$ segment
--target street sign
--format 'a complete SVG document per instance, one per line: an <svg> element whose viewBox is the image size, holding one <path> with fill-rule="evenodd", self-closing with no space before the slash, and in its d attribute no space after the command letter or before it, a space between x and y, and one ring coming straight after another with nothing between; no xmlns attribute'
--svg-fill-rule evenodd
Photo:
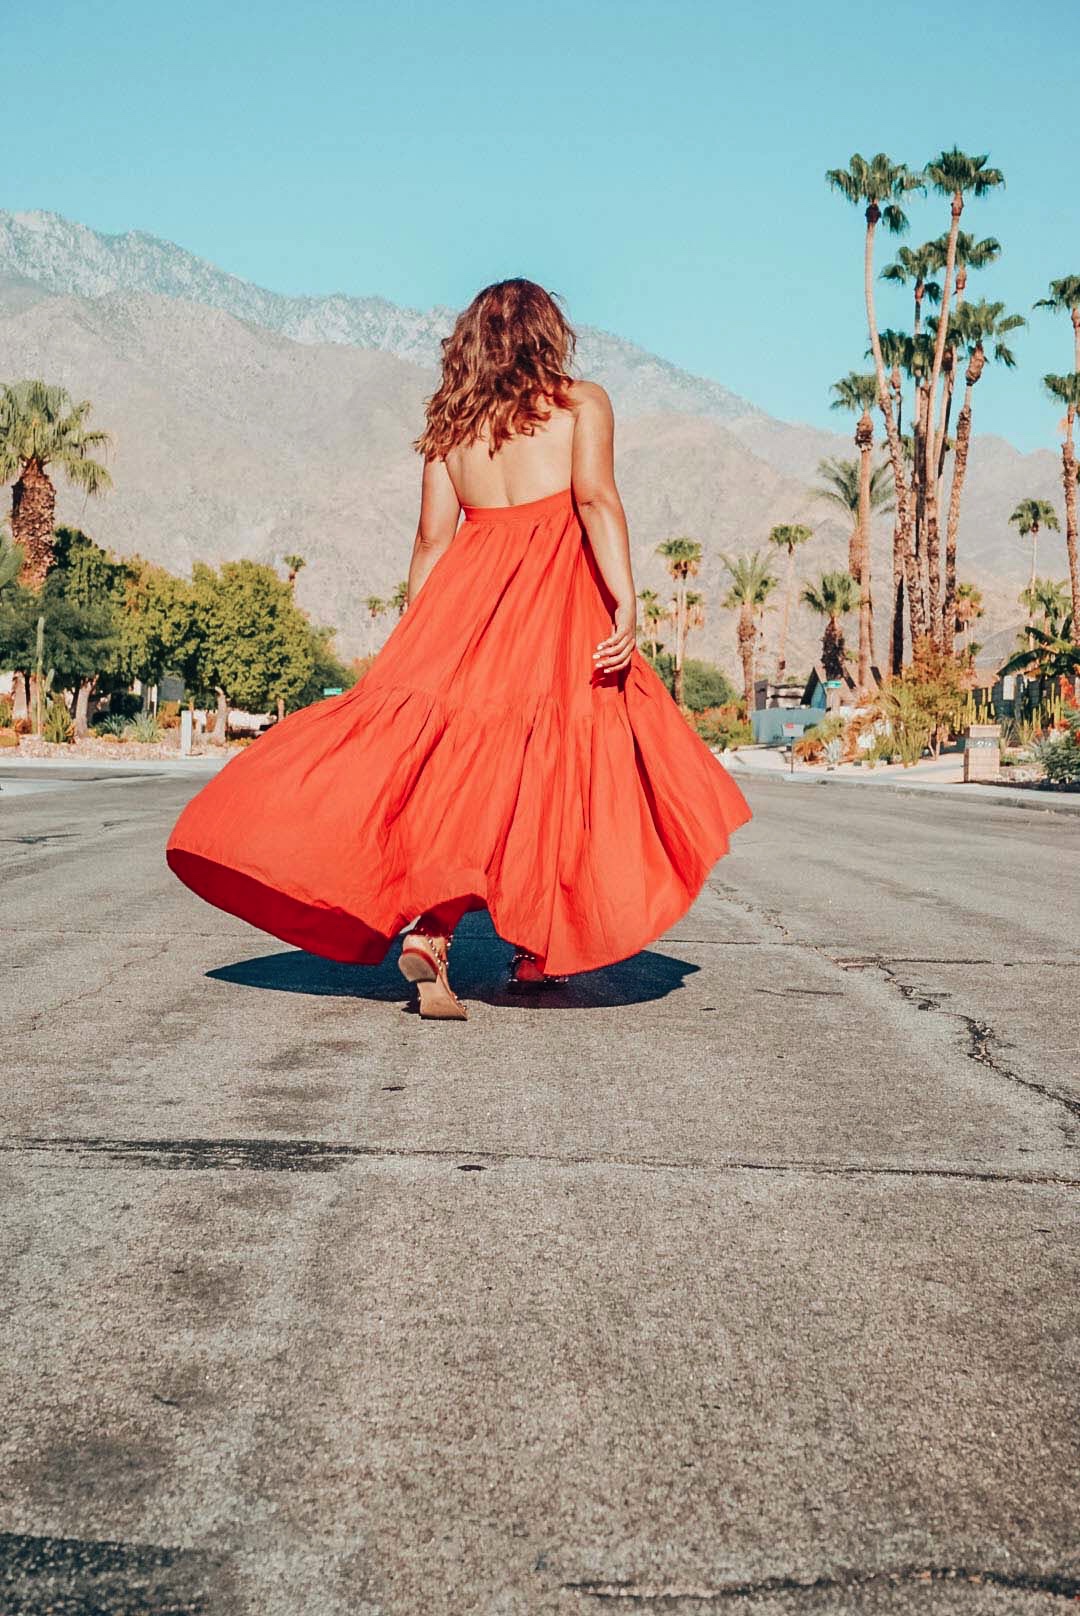
<svg viewBox="0 0 1080 1616"><path fill-rule="evenodd" d="M343 687L324 687L322 693L324 697L333 697L343 694Z"/></svg>
<svg viewBox="0 0 1080 1616"><path fill-rule="evenodd" d="M841 688L844 682L840 679L831 679L825 681L825 687L829 689Z"/></svg>

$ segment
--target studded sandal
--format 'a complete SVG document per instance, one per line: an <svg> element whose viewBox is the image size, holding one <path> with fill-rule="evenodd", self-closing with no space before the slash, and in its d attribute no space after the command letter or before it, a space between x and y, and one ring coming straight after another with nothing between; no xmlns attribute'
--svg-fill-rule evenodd
<svg viewBox="0 0 1080 1616"><path fill-rule="evenodd" d="M398 966L404 978L418 987L420 1016L427 1019L468 1020L467 1011L451 988L448 973L448 955L451 939L413 931L404 940Z"/></svg>
<svg viewBox="0 0 1080 1616"><path fill-rule="evenodd" d="M509 986L513 989L532 991L563 984L567 981L567 977L546 974L540 968L536 958L533 954L523 949L516 949L512 959L509 970Z"/></svg>

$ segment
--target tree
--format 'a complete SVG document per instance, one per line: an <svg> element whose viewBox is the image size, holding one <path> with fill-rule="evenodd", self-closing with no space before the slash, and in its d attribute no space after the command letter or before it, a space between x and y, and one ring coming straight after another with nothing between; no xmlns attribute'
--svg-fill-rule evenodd
<svg viewBox="0 0 1080 1616"><path fill-rule="evenodd" d="M1048 502L1034 498L1026 498L1018 504L1009 518L1009 524L1014 525L1022 538L1030 537L1032 541L1030 589L1034 590L1036 579L1038 534L1043 527L1053 531L1060 531L1060 526L1055 510Z"/></svg>
<svg viewBox="0 0 1080 1616"><path fill-rule="evenodd" d="M880 276L884 280L905 285L912 282L914 301L914 317L913 330L916 337L920 334L922 325L922 307L924 299L935 306L941 303L941 284L932 278L944 267L944 256L940 242L928 242L915 249L899 246L896 261L883 269Z"/></svg>
<svg viewBox="0 0 1080 1616"><path fill-rule="evenodd" d="M1033 615L1037 613L1041 616L1046 626L1056 628L1069 611L1069 591L1067 583L1046 579L1036 578L1033 583L1022 590L1018 598L1021 604Z"/></svg>
<svg viewBox="0 0 1080 1616"><path fill-rule="evenodd" d="M969 582L961 582L957 585L955 608L954 632L964 636L966 653L970 656L972 652L970 637L971 626L983 613L983 598L982 593L977 586Z"/></svg>
<svg viewBox="0 0 1080 1616"><path fill-rule="evenodd" d="M196 659L197 674L204 686L217 694L217 716L211 739L218 744L225 743L229 703L257 712L274 703L286 706L306 685L316 663L310 623L293 601L291 589L270 567L244 560L224 563L217 573L201 562L193 570L193 588L197 615L202 631Z"/></svg>
<svg viewBox="0 0 1080 1616"><path fill-rule="evenodd" d="M287 581L290 587L294 586L299 572L306 566L306 561L303 556L296 554L287 554L282 558L287 570Z"/></svg>
<svg viewBox="0 0 1080 1616"><path fill-rule="evenodd" d="M408 585L407 580L402 580L395 587L388 604L390 609L396 610L399 617L403 615L408 604Z"/></svg>
<svg viewBox="0 0 1080 1616"><path fill-rule="evenodd" d="M97 611L107 614L108 630L97 639L97 661L81 672L74 687L74 729L77 736L85 735L88 727L90 699L103 677L119 678L127 672L123 652L122 603L128 568L78 528L58 527L54 537L54 566L49 575L68 602L80 613L89 613L93 622ZM60 678L60 688L67 688Z"/></svg>
<svg viewBox="0 0 1080 1616"><path fill-rule="evenodd" d="M841 570L822 574L818 582L805 584L800 598L803 604L826 619L821 652L821 659L827 679L838 679L843 676L846 653L842 618L855 609L857 602L857 586L850 574Z"/></svg>
<svg viewBox="0 0 1080 1616"><path fill-rule="evenodd" d="M702 555L702 544L687 537L673 537L658 545L657 553L665 562L666 567L675 585L673 616L675 632L674 669L674 698L679 706L683 706L683 672L686 638L689 626L687 600L688 579L698 574Z"/></svg>
<svg viewBox="0 0 1080 1616"><path fill-rule="evenodd" d="M40 590L53 560L56 490L46 468L59 468L72 485L93 496L112 486L107 468L91 456L109 445L108 433L86 426L92 408L89 400L74 404L66 390L34 379L5 385L0 393L0 482L13 482L11 526L13 538L26 553L23 580L31 589Z"/></svg>
<svg viewBox="0 0 1080 1616"><path fill-rule="evenodd" d="M642 640L649 649L650 662L656 663L661 648L658 636L659 627L669 618L668 610L654 589L646 588L638 592L638 598L642 606Z"/></svg>
<svg viewBox="0 0 1080 1616"><path fill-rule="evenodd" d="M56 691L77 691L116 655L116 621L113 603L108 600L82 605L68 593L68 580L60 569L52 571L38 592L19 585L0 602L0 666L22 673L27 685L41 662L41 672L48 671L47 687ZM35 725L40 726L45 694L39 683L33 705L36 712Z"/></svg>
<svg viewBox="0 0 1080 1616"><path fill-rule="evenodd" d="M724 608L738 610L737 631L738 652L742 664L746 713L748 719L754 709L755 659L758 616L778 582L770 567L768 557L756 551L733 558L723 557L731 584L723 600Z"/></svg>
<svg viewBox="0 0 1080 1616"><path fill-rule="evenodd" d="M1003 676L1018 672L1047 681L1059 679L1075 680L1080 674L1080 645L1074 637L1073 628L1074 620L1071 613L1058 625L1029 624L1026 632L1029 643L1005 662L998 673Z"/></svg>
<svg viewBox="0 0 1080 1616"><path fill-rule="evenodd" d="M877 394L876 376L851 372L833 385L833 409L845 409L856 414L855 440L860 465L858 518L849 547L849 570L860 589L858 683L861 693L869 689L870 669L874 659L873 612L870 569L871 515L871 458L874 442L874 431L870 408Z"/></svg>
<svg viewBox="0 0 1080 1616"><path fill-rule="evenodd" d="M1077 412L1080 407L1080 369L1068 375L1044 375L1044 384L1051 397L1065 405L1066 413L1063 421L1062 472L1066 518L1066 540L1074 621L1080 622L1080 563L1078 559L1077 522L1077 466L1074 437Z"/></svg>
<svg viewBox="0 0 1080 1616"><path fill-rule="evenodd" d="M941 586L937 482L937 467L944 448L945 430L944 411L939 440L935 426L936 393L941 372L949 329L949 306L956 261L957 239L966 196L982 197L995 188L1004 184L1004 177L999 169L988 167L988 155L970 156L953 146L926 165L925 180L936 193L950 198L951 222L947 239L940 312L937 323L933 360L927 388L924 467L926 510L926 545L930 635L935 645L941 646L943 638L943 598Z"/></svg>
<svg viewBox="0 0 1080 1616"><path fill-rule="evenodd" d="M923 176L879 153L869 161L856 152L850 160L849 168L830 170L826 176L827 182L851 203L864 208L866 227L864 243L864 295L869 336L878 388L878 403L884 420L894 483L897 517L897 545L903 556L903 568L908 584L908 609L913 639L923 631L922 608L918 589L911 587L915 581L907 480L899 425L885 371L885 363L877 325L874 294L874 243L877 226L882 222L892 234L903 234L909 223L900 205L909 193L924 186Z"/></svg>
<svg viewBox="0 0 1080 1616"><path fill-rule="evenodd" d="M127 673L141 682L145 696L151 686L158 684L166 673L178 673L188 685L197 679L202 634L194 585L137 556L127 563L121 618L121 636Z"/></svg>
<svg viewBox="0 0 1080 1616"><path fill-rule="evenodd" d="M796 550L813 538L813 529L804 524L783 524L772 527L769 534L769 542L786 555L786 564L783 608L777 653L776 678L777 683L783 681L786 658L786 649L794 587L794 561Z"/></svg>
<svg viewBox="0 0 1080 1616"><path fill-rule="evenodd" d="M945 584L942 649L950 654L954 644L956 608L956 554L961 498L965 480L971 439L973 391L982 374L986 361L986 346L992 342L994 360L1010 368L1015 367L1015 357L1004 339L1027 323L1022 316L1005 314L1003 303L981 301L977 303L964 303L955 310L952 322L953 334L950 340L954 352L962 353L966 360L964 401L958 418L946 533Z"/></svg>

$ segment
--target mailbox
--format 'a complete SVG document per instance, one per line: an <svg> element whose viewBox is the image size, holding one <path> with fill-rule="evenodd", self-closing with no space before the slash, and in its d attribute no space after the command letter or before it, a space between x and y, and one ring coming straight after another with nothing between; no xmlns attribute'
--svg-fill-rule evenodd
<svg viewBox="0 0 1080 1616"><path fill-rule="evenodd" d="M1000 771L1000 724L976 724L969 726L965 734L963 777L965 782L996 779Z"/></svg>

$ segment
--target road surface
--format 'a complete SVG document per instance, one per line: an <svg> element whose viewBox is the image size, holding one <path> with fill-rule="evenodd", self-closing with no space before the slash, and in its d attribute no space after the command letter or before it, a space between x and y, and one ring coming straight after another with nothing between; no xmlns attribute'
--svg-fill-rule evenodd
<svg viewBox="0 0 1080 1616"><path fill-rule="evenodd" d="M755 816L687 918L649 952L539 999L513 998L499 984L508 950L472 915L453 954L468 1024L426 1024L410 1011L393 962L366 972L305 957L202 905L166 873L161 846L195 778L38 775L0 793L0 922L7 967L2 1172L5 1297L0 1475L0 1611L5 1616L463 1616L597 1616L601 1613L1056 1613L1080 1594L1078 1227L1080 1223L1080 819L964 802L918 801L850 786L752 782Z"/></svg>

